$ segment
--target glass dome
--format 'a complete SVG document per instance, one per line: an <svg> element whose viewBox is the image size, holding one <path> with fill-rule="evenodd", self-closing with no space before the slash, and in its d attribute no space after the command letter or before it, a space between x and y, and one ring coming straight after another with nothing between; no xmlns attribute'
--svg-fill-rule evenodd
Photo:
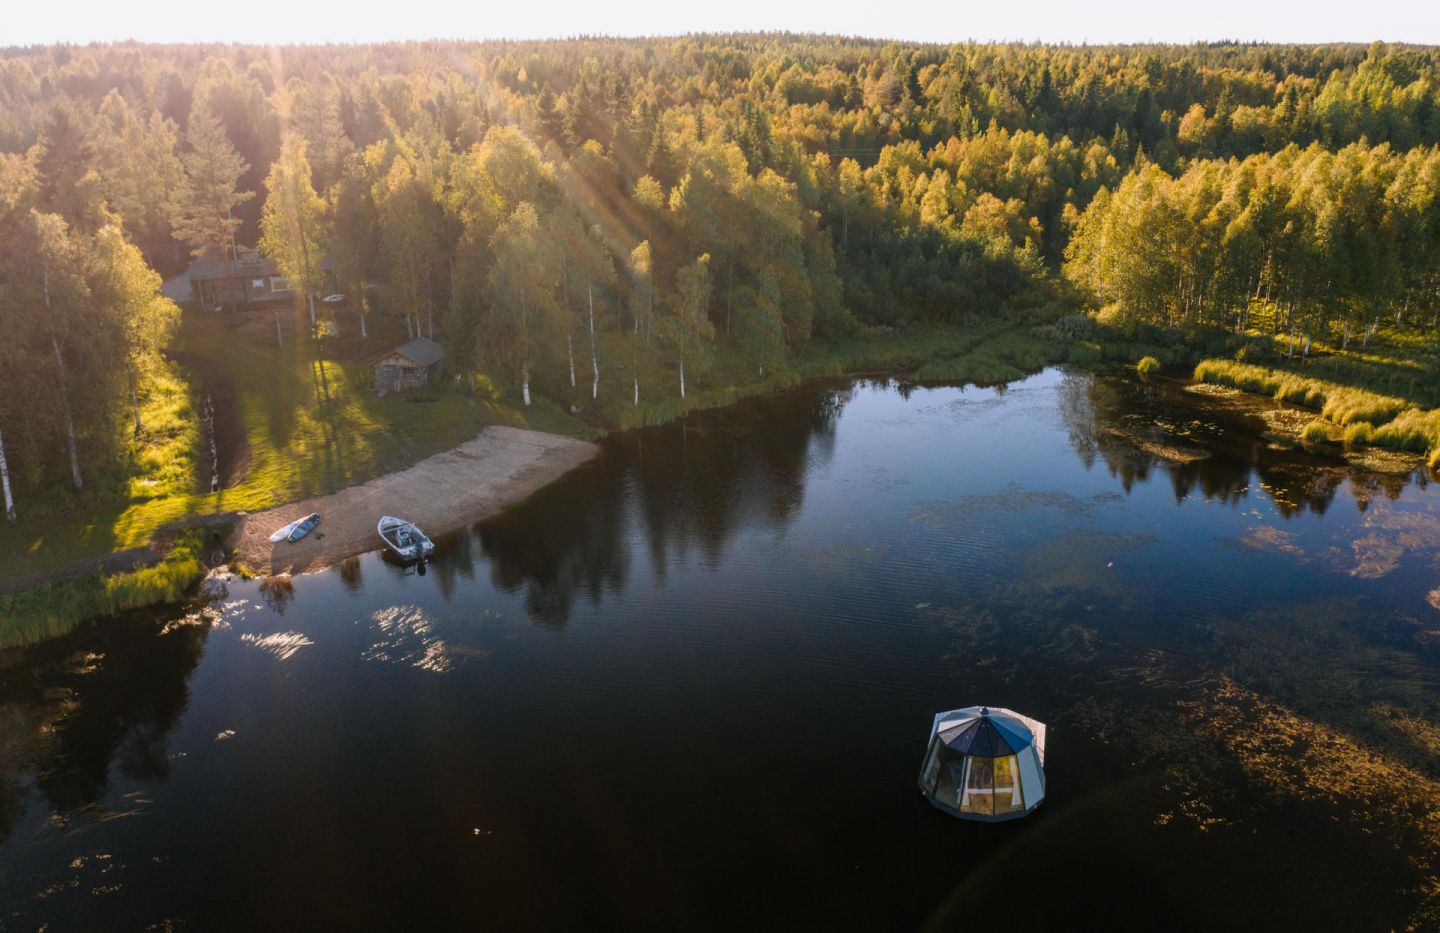
<svg viewBox="0 0 1440 933"><path fill-rule="evenodd" d="M934 721L926 756L919 779L921 791L933 806L959 817L990 822L1024 817L1042 802L1046 790L1043 770L1046 725L1005 708L970 707L937 714Z"/></svg>

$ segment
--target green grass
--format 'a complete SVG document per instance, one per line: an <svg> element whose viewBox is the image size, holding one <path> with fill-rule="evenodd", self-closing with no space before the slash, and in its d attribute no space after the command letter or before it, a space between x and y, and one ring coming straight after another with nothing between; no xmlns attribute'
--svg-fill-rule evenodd
<svg viewBox="0 0 1440 933"><path fill-rule="evenodd" d="M51 583L14 594L0 596L0 649L29 644L64 634L85 619L176 600L182 597L205 572L202 556L208 530L192 529L180 535L164 558L154 566L107 576L97 573Z"/></svg>
<svg viewBox="0 0 1440 933"><path fill-rule="evenodd" d="M1139 360L1137 364L1137 371L1140 376L1145 377L1158 373L1161 369L1162 365L1156 357L1147 355Z"/></svg>
<svg viewBox="0 0 1440 933"><path fill-rule="evenodd" d="M1327 443L1331 436L1331 424L1324 420L1317 419L1307 423L1301 433L1301 440L1307 444Z"/></svg>

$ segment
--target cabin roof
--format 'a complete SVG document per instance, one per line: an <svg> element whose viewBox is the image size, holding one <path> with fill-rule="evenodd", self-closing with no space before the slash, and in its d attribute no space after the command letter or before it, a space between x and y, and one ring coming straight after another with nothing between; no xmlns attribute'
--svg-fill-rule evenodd
<svg viewBox="0 0 1440 933"><path fill-rule="evenodd" d="M443 348L437 343L424 337L418 337L386 353L385 358L395 355L400 355L420 366L427 367L439 362L443 358L444 352Z"/></svg>
<svg viewBox="0 0 1440 933"><path fill-rule="evenodd" d="M238 251L242 258L233 262L212 250L207 250L190 263L186 276L192 281L281 275L277 265L258 251L241 247ZM333 256L326 252L316 264L320 270L331 270L334 265Z"/></svg>

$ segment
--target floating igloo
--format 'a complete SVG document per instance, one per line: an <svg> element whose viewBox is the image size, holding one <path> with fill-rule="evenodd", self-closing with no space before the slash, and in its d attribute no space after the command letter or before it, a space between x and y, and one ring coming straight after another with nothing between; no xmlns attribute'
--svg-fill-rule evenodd
<svg viewBox="0 0 1440 933"><path fill-rule="evenodd" d="M1045 795L1044 758L1046 725L1005 708L969 707L936 714L918 785L928 801L941 810L961 818L983 821L1002 821L1025 816L1041 803Z"/></svg>

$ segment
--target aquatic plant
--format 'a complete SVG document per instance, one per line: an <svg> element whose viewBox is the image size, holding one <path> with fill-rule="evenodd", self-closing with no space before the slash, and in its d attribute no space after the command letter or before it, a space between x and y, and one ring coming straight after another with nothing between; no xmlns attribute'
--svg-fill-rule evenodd
<svg viewBox="0 0 1440 933"><path fill-rule="evenodd" d="M1308 423L1301 432L1301 439L1307 444L1323 443L1330 441L1330 426L1325 420L1317 419Z"/></svg>
<svg viewBox="0 0 1440 933"><path fill-rule="evenodd" d="M1161 367L1160 361L1153 356L1147 356L1141 358L1137 364L1137 371L1140 376L1147 377L1160 371Z"/></svg>

